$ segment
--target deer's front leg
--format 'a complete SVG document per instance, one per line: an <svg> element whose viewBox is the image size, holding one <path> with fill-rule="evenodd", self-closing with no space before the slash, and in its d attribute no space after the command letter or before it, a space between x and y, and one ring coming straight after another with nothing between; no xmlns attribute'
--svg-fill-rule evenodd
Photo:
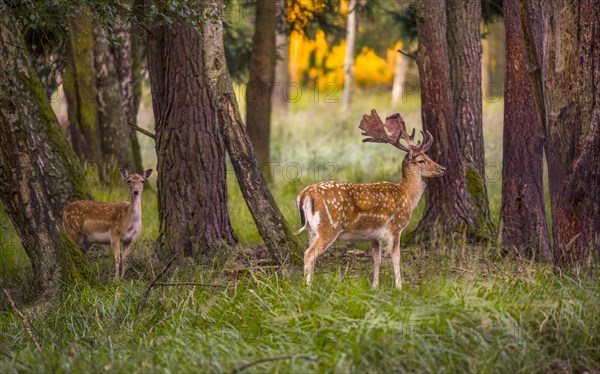
<svg viewBox="0 0 600 374"><path fill-rule="evenodd" d="M402 289L402 282L400 270L401 256L399 244L400 244L400 234L398 234L393 236L392 240L388 244L391 255L392 262L394 270L395 278L395 284L397 289Z"/></svg>
<svg viewBox="0 0 600 374"><path fill-rule="evenodd" d="M123 250L121 256L121 268L120 277L124 277L126 270L126 264L127 264L126 260L129 254L132 247L132 242L130 242L126 244L123 244Z"/></svg>
<svg viewBox="0 0 600 374"><path fill-rule="evenodd" d="M120 240L118 235L112 234L111 237L111 243L115 260L115 274L114 279L118 281L120 274L121 259L120 250Z"/></svg>
<svg viewBox="0 0 600 374"><path fill-rule="evenodd" d="M374 265L373 279L372 288L378 288L379 280L379 274L382 257L382 245L381 241L372 241L372 254Z"/></svg>

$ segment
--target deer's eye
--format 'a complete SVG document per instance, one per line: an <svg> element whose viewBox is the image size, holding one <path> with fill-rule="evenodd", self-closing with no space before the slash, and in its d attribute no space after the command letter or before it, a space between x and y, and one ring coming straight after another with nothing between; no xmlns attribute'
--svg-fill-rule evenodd
<svg viewBox="0 0 600 374"><path fill-rule="evenodd" d="M145 180L142 180L141 183L144 184L145 182Z"/></svg>
<svg viewBox="0 0 600 374"><path fill-rule="evenodd" d="M418 163L423 164L427 163L426 162L425 160L419 160Z"/></svg>

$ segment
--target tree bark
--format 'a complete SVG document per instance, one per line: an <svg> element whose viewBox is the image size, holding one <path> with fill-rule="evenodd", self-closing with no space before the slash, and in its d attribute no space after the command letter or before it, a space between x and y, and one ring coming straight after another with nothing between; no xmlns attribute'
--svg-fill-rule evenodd
<svg viewBox="0 0 600 374"><path fill-rule="evenodd" d="M58 292L63 284L78 280L91 278L91 270L83 254L68 237L59 223L60 212L66 203L77 198L88 197L84 178L73 153L69 150L66 140L60 131L57 120L23 46L15 20L4 5L0 5L0 59L5 62L0 71L0 196L8 215L12 222L31 261L35 279L43 296L51 296Z"/></svg>
<svg viewBox="0 0 600 374"><path fill-rule="evenodd" d="M303 250L302 246L290 228L288 223L277 206L258 163L256 156L240 114L233 85L226 65L221 22L215 24L211 23L204 26L203 32L205 36L204 51L205 70L209 72L210 91L212 96L216 98L216 102L220 103L218 110L220 131L223 137L243 195L250 212L273 261L279 264L291 263L302 264Z"/></svg>
<svg viewBox="0 0 600 374"><path fill-rule="evenodd" d="M134 61L140 57L134 54L134 43L132 40L132 27L130 21L123 21L115 26L115 34L121 39L121 43L112 47L112 52L114 59L114 63L122 100L122 106L126 121L137 126L137 115L139 106L140 86L142 78L139 73L134 72L134 65L139 70L139 61ZM141 156L139 143L136 130L127 125L127 132L130 139L133 156L133 165L136 170L140 171L144 170Z"/></svg>
<svg viewBox="0 0 600 374"><path fill-rule="evenodd" d="M275 80L273 102L279 109L287 110L289 105L289 100L285 94L290 83L289 60L289 38L287 30L282 30L278 29L276 35L276 41L277 57L275 71ZM277 18L285 25L287 25L287 0L278 0L277 5Z"/></svg>
<svg viewBox="0 0 600 374"><path fill-rule="evenodd" d="M419 44L416 58L420 76L423 129L430 131L434 139L429 155L433 160L446 167L447 172L443 177L433 178L427 181L426 200L424 215L415 232L418 236L449 235L459 227L469 226L474 227L476 223L467 209L466 188L456 129L452 121L452 97L446 28L447 24L446 8L437 1L431 0L417 2L417 28Z"/></svg>
<svg viewBox="0 0 600 374"><path fill-rule="evenodd" d="M503 246L506 251L511 251L515 248L523 255L530 258L536 253L542 260L549 261L553 259L544 203L543 178L543 146L540 131L541 126L537 115L532 85L527 70L527 62L524 38L518 5L518 0L504 0L504 18L506 33L506 71L504 99L503 164L502 185L502 206L501 213Z"/></svg>
<svg viewBox="0 0 600 374"><path fill-rule="evenodd" d="M128 125L123 106L126 105L127 99L121 95L121 87L119 83L114 57L104 39L101 27L97 25L95 29L94 61L97 95L98 124L100 133L100 144L104 162L102 171L107 172L114 169L115 163L118 167L130 169L135 166L134 162L133 147L131 139L131 129Z"/></svg>
<svg viewBox="0 0 600 374"><path fill-rule="evenodd" d="M541 30L536 30L536 13L522 0L520 4L531 75L534 87L539 117L543 119L553 223L554 252L555 262L562 266L589 262L600 255L600 202L597 197L600 192L600 84L600 5L597 0L565 1L551 1L541 2ZM544 37L535 38L538 33Z"/></svg>
<svg viewBox="0 0 600 374"><path fill-rule="evenodd" d="M270 136L273 88L275 75L275 58L276 48L275 43L277 2L272 0L256 1L256 19L252 50L249 81L246 92L246 120L247 130L257 155L258 161L267 177L267 180L271 180L270 169Z"/></svg>
<svg viewBox="0 0 600 374"><path fill-rule="evenodd" d="M342 110L345 111L349 108L352 100L352 94L354 79L354 51L357 27L357 0L348 0L348 12L346 30L346 47L344 65L344 85L342 99Z"/></svg>
<svg viewBox="0 0 600 374"><path fill-rule="evenodd" d="M150 25L151 35L148 40L148 62L156 123L156 147L157 153L160 232L159 241L161 246L177 254L211 256L220 243L235 244L237 240L230 223L227 207L227 193L225 161L225 145L220 133L217 116L219 104L209 90L209 69L205 69L206 63L205 44L216 43L216 41L206 39L192 28L180 22L168 29L154 24ZM200 7L207 7L212 5L206 4ZM203 27L210 28L210 23Z"/></svg>
<svg viewBox="0 0 600 374"><path fill-rule="evenodd" d="M98 124L96 98L96 90L94 66L94 34L92 21L83 10L77 10L73 16L68 19L69 30L68 47L68 58L63 86L68 105L69 126L72 146L82 163L87 163L100 167L103 163L100 142L100 134Z"/></svg>
<svg viewBox="0 0 600 374"><path fill-rule="evenodd" d="M489 205L485 180L484 149L482 121L482 52L480 31L481 13L481 0L447 0L447 30L448 48L453 105L452 122L455 128L459 146L458 150L462 161L462 176L465 180L467 194L462 197L469 217L467 221L478 234L491 234L493 230L489 209Z"/></svg>

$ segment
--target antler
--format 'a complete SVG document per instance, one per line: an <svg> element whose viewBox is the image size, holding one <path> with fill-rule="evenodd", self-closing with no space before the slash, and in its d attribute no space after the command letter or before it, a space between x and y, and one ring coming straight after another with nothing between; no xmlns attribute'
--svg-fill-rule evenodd
<svg viewBox="0 0 600 374"><path fill-rule="evenodd" d="M362 140L365 142L388 143L408 153L412 157L414 153L425 152L432 146L433 138L429 132L425 133L421 132L423 136L423 144L419 140L416 145L414 142L415 132L414 127L411 135L408 134L404 120L399 113L387 117L385 126L375 110L373 108L370 115L363 115L359 128L363 130L362 135L369 137ZM402 144L401 140L405 141L407 145Z"/></svg>

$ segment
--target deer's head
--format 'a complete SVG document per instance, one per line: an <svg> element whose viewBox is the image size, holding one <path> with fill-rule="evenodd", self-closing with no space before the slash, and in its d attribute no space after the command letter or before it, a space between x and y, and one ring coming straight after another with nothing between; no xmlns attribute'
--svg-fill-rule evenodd
<svg viewBox="0 0 600 374"><path fill-rule="evenodd" d="M364 115L359 127L364 131L362 135L369 137L362 140L365 142L388 143L407 153L404 158L402 167L404 175L411 175L415 174L424 177L434 177L443 175L446 169L429 158L426 153L433 143L433 136L427 131L425 134L422 130L423 142L419 141L415 144L414 140L415 136L415 131L414 127L411 135L407 133L405 123L399 113L386 118L386 124L383 123L374 108L369 115Z"/></svg>
<svg viewBox="0 0 600 374"><path fill-rule="evenodd" d="M127 170L123 169L119 169L119 173L125 180L128 184L132 195L140 195L143 190L144 184L147 179L151 174L153 170L148 168L142 175L136 173L130 174Z"/></svg>

